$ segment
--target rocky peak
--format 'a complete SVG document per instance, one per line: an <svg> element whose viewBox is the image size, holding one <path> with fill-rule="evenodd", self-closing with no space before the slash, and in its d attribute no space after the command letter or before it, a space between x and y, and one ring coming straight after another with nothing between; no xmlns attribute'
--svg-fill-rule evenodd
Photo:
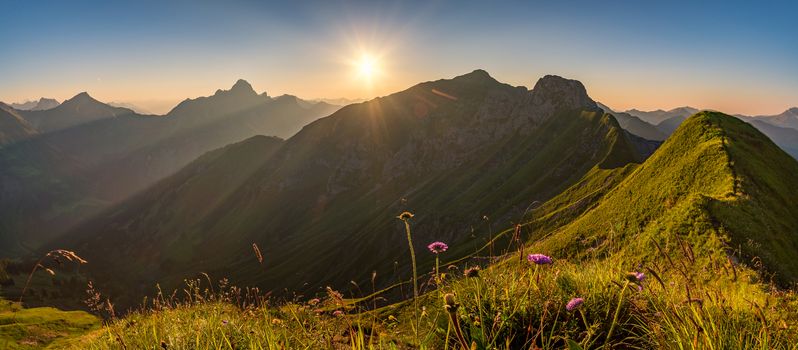
<svg viewBox="0 0 798 350"><path fill-rule="evenodd" d="M531 92L533 96L533 103L537 104L550 103L554 103L561 107L573 109L582 108L596 110L598 107L595 102L589 97L583 84L576 80L567 79L554 75L547 75L537 81Z"/></svg>
<svg viewBox="0 0 798 350"><path fill-rule="evenodd" d="M240 78L231 88L231 89L226 91L224 90L217 90L215 94L216 95L226 94L238 96L257 96L257 94L254 90L252 86L246 81Z"/></svg>
<svg viewBox="0 0 798 350"><path fill-rule="evenodd" d="M81 92L70 99L65 101L64 101L63 105L73 105L87 103L100 103L100 102L91 97L87 92Z"/></svg>
<svg viewBox="0 0 798 350"><path fill-rule="evenodd" d="M40 98L35 107L32 108L32 110L44 110L54 108L58 106L59 104L58 100L47 98L41 97L43 98Z"/></svg>
<svg viewBox="0 0 798 350"><path fill-rule="evenodd" d="M794 116L798 116L798 107L793 107L789 109L783 114L793 115Z"/></svg>

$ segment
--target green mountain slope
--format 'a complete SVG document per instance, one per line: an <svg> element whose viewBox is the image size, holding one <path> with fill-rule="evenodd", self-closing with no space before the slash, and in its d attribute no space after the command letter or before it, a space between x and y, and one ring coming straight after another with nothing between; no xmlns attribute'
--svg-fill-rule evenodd
<svg viewBox="0 0 798 350"><path fill-rule="evenodd" d="M542 253L552 256L551 264L535 265L513 250L493 261L477 255L455 263L461 267L484 267L465 276L447 267L445 275L427 285L417 304L409 300L369 310L384 294L355 299L340 299L335 293L305 302L303 297L276 306L259 304L258 308L239 310L225 291L212 298L202 296L202 289L194 289L199 301L169 303L169 307L137 313L110 326L105 334L118 334L128 344L144 347L166 337L172 347L260 344L276 347L350 347L355 349L438 348L585 349L589 348L700 349L792 349L798 338L798 301L794 293L771 283L767 271L774 272L779 280L794 283L797 217L795 182L798 164L750 124L720 113L702 112L691 117L644 163L611 168L598 164L582 175L581 179L534 211L533 220L521 226L536 233L525 248L527 253ZM113 348L119 340L95 332L81 339L91 348ZM446 264L455 258L460 241L441 254ZM412 220L416 236L420 235L417 220Z"/></svg>
<svg viewBox="0 0 798 350"><path fill-rule="evenodd" d="M656 257L655 241L661 246L673 246L678 236L689 242L703 242L708 250L716 254L739 253L747 260L756 258L781 281L795 281L798 277L798 265L793 263L798 254L798 178L798 163L751 125L733 117L715 112L702 112L688 119L648 160L601 200L594 209L545 239L544 246L563 255L573 255L585 258L605 255L617 248L633 261L650 261Z"/></svg>
<svg viewBox="0 0 798 350"><path fill-rule="evenodd" d="M483 214L499 227L520 218L530 203L552 198L594 169L616 169L644 159L628 136L611 116L598 109L579 82L548 76L541 79L532 90L500 84L482 70L454 78L424 83L395 94L345 108L306 127L283 144L245 183L219 184L218 190L232 194L199 210L207 215L176 215L194 212L191 189L168 196L155 187L143 195L154 200L146 204L128 201L76 230L85 236L70 245L96 263L88 267L109 286L141 285L144 290L125 292L146 293L156 281L172 287L188 275L201 272L230 277L236 282L276 290L310 291L318 287L368 281L374 268L378 271L380 285L409 273L406 267L394 268L394 262L407 257L399 222L392 218L405 209L417 212L418 250L431 240L452 241L453 253L466 254L486 242L487 232L474 233L473 227L484 225ZM252 254L252 243L258 244L266 260L262 267ZM164 187L179 188L182 182L176 181ZM425 256L421 266L430 266L431 260Z"/></svg>

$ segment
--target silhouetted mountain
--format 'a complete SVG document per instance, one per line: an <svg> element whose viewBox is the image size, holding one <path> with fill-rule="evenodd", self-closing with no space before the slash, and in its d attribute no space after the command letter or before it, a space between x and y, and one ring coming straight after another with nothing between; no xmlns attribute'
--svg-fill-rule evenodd
<svg viewBox="0 0 798 350"><path fill-rule="evenodd" d="M756 118L755 119L764 121L772 125L784 128L790 128L798 130L798 107L793 107L780 114L776 115L768 116L756 116L752 118Z"/></svg>
<svg viewBox="0 0 798 350"><path fill-rule="evenodd" d="M8 209L0 215L0 224L14 227L1 233L7 241L23 240L23 244L18 243L2 245L0 252L6 255L19 255L21 246L35 247L44 241L61 233L70 226L112 203L120 201L168 176L206 152L260 134L270 135L290 133L300 129L303 123L332 113L338 107L325 104L309 104L296 99L274 99L254 93L248 83L239 80L231 90L219 90L213 96L184 101L166 116L143 116L126 109L110 107L95 101L85 94L79 95L56 108L37 115L42 123L77 116L90 116L95 120L52 131L19 145L12 145L0 151L0 167L5 169L6 182L0 182L0 187L12 183L25 190L0 194L0 208Z"/></svg>
<svg viewBox="0 0 798 350"><path fill-rule="evenodd" d="M24 111L20 114L39 132L44 133L52 132L83 124L102 119L119 117L136 114L129 109L113 107L98 101L91 97L85 91L51 109L38 111Z"/></svg>
<svg viewBox="0 0 798 350"><path fill-rule="evenodd" d="M130 109L138 114L145 115L150 115L154 114L148 111L148 110L133 104L125 102L120 102L114 101L116 102L108 102L108 105L115 107Z"/></svg>
<svg viewBox="0 0 798 350"><path fill-rule="evenodd" d="M36 135L36 132L32 126L18 114L16 110L5 104L0 102L0 146L1 146L23 140Z"/></svg>
<svg viewBox="0 0 798 350"><path fill-rule="evenodd" d="M397 260L405 259L399 222L391 219L406 208L416 213L414 227L419 248L432 238L452 242L454 255L484 242L484 237L472 237L470 227L481 224L483 213L500 226L519 216L532 201L554 197L589 172L612 174L644 158L612 116L599 109L579 82L549 75L539 80L533 90L501 84L481 70L451 79L422 83L398 93L342 108L338 112L309 124L272 153L270 148L260 152L238 145L185 169L131 200L126 201L72 231L61 244L73 247L93 261L92 273L107 289L115 286L151 286L156 279L166 287L199 270L233 278L237 283L256 284L276 290L300 290L367 280L373 268L379 270L379 280L385 283ZM245 175L232 182L207 180L199 168L242 169ZM258 243L266 259L264 270L251 254L251 243ZM190 183L214 183L213 188L194 186ZM130 296L143 291L120 290ZM236 149L248 149L241 155Z"/></svg>
<svg viewBox="0 0 798 350"><path fill-rule="evenodd" d="M15 109L20 110L45 110L54 108L58 106L59 102L56 100L42 97L37 101L29 101L22 103L11 103L10 106Z"/></svg>
<svg viewBox="0 0 798 350"><path fill-rule="evenodd" d="M789 154L798 160L798 130L791 128L781 127L775 126L765 121L755 119L747 121L754 126L760 131L767 136L776 144Z"/></svg>
<svg viewBox="0 0 798 350"><path fill-rule="evenodd" d="M679 126L684 121L692 114L686 114L684 115L676 115L664 120L655 126L656 128L666 135L671 135Z"/></svg>
<svg viewBox="0 0 798 350"><path fill-rule="evenodd" d="M317 99L314 99L309 101L316 102L322 102L330 104L335 105L343 106L356 103L360 103L368 100L366 99L357 99L337 98L321 98Z"/></svg>
<svg viewBox="0 0 798 350"><path fill-rule="evenodd" d="M657 125L668 119L678 116L686 117L698 112L699 110L694 108L685 106L672 109L668 111L661 110L651 111L643 111L635 109L627 110L626 113L635 116L648 123L653 125ZM672 131L667 134L673 133Z"/></svg>
<svg viewBox="0 0 798 350"><path fill-rule="evenodd" d="M648 140L657 141L662 141L667 138L667 135L659 130L654 126L644 121L639 118L623 112L615 112L605 105L597 102L598 106L608 113L612 114L616 119L622 128L635 135Z"/></svg>

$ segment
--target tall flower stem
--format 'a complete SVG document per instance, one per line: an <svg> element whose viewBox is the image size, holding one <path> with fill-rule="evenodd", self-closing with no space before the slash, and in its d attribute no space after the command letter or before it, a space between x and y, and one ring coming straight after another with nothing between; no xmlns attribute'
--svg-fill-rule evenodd
<svg viewBox="0 0 798 350"><path fill-rule="evenodd" d="M416 342L418 342L418 334L420 325L420 321L418 315L418 283L416 258L411 235L409 220L413 215L408 212L403 212L398 218L404 222L407 240L410 249L413 277L413 288L414 295L413 299L415 323L414 332Z"/></svg>
<svg viewBox="0 0 798 350"><path fill-rule="evenodd" d="M611 325L604 343L604 348L606 348L612 336L616 326L620 312L621 307L623 302L623 297L625 292L628 287L630 282L627 280L624 285L619 296L618 304L617 305Z"/></svg>
<svg viewBox="0 0 798 350"><path fill-rule="evenodd" d="M439 271L439 255L437 254L435 254L435 275L436 283L439 287L441 283L441 281Z"/></svg>
<svg viewBox="0 0 798 350"><path fill-rule="evenodd" d="M414 298L414 302L418 297L417 269L416 258L415 253L412 241L410 225L408 220L402 220L404 221L407 239L410 251L413 274Z"/></svg>
<svg viewBox="0 0 798 350"><path fill-rule="evenodd" d="M584 340L584 344L590 344L590 340L592 337L593 333L592 328L588 323L586 317L584 313L580 308L578 311L581 316L583 322L585 326L587 334L586 338Z"/></svg>

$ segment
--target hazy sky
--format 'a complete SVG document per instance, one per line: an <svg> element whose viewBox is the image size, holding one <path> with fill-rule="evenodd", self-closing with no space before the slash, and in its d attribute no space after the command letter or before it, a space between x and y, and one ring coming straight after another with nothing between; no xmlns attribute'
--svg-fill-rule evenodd
<svg viewBox="0 0 798 350"><path fill-rule="evenodd" d="M530 87L544 74L555 74L583 81L592 97L616 109L666 109L683 105L747 114L775 114L798 104L798 2L734 1L704 2L650 1L445 1L349 2L181 1L48 1L0 0L0 101L14 102L46 96L63 100L85 90L99 100L130 102L155 112L163 112L183 98L212 94L218 88L228 89L239 77L248 80L256 90L274 95L289 93L306 98L372 97L398 91L422 81L449 78L481 67L503 82ZM377 73L369 80L358 73L357 63L364 54L374 58Z"/></svg>

